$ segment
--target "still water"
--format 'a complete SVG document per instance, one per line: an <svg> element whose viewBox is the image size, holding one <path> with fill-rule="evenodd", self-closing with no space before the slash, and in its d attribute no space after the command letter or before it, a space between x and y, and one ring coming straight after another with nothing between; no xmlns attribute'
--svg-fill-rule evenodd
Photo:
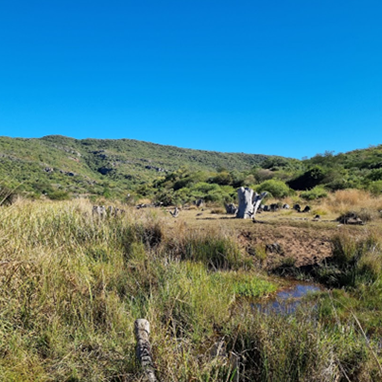
<svg viewBox="0 0 382 382"><path fill-rule="evenodd" d="M280 314L290 314L295 312L297 308L302 302L304 297L311 293L318 292L322 290L322 288L316 284L307 284L297 283L291 287L284 289L280 291L272 298L263 302L256 303L252 304L253 309L269 314L273 313Z"/></svg>

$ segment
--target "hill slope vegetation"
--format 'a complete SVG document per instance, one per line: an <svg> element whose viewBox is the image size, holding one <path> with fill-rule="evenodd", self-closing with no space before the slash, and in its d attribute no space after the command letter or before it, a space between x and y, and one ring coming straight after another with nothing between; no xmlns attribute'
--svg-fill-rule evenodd
<svg viewBox="0 0 382 382"><path fill-rule="evenodd" d="M62 136L48 136L38 139L31 139L0 137L0 176L13 185L23 184L21 188L36 195L45 194L54 198L60 193L82 194L86 193L95 194L107 193L109 189L113 189L115 194L120 194L124 190L132 190L136 185L146 183L162 175L175 171L181 166L185 166L193 171L215 171L221 168L228 168L232 170L241 171L247 170L263 162L267 156L236 153L224 153L186 149L126 139L114 140L104 140L90 139L78 140Z"/></svg>

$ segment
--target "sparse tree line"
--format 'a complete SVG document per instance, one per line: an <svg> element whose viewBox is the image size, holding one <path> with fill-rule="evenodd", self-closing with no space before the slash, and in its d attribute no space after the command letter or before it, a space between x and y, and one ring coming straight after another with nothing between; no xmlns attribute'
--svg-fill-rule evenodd
<svg viewBox="0 0 382 382"><path fill-rule="evenodd" d="M381 146L368 150L362 150L335 156L331 153L319 154L310 159L301 161L294 159L278 157L269 157L260 165L255 166L250 170L241 172L222 168L214 173L203 171L191 171L184 167L158 178L150 184L145 184L137 187L136 193L143 196L150 197L167 205L190 203L202 197L206 202L231 204L236 201L236 190L241 187L249 187L259 193L266 191L273 197L279 199L299 193L300 197L308 201L326 197L328 192L350 188L363 189L370 191L374 195L382 194L382 153ZM363 162L359 157L362 154L364 158Z"/></svg>

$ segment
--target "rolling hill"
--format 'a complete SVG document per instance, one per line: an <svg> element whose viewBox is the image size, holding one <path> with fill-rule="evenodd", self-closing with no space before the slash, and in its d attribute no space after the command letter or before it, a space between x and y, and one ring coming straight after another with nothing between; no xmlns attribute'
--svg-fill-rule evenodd
<svg viewBox="0 0 382 382"><path fill-rule="evenodd" d="M225 153L186 149L127 139L111 140L87 139L79 140L63 136L52 135L39 138L18 138L0 137L0 173L1 179L11 186L21 185L21 189L31 194L45 194L52 195L59 190L73 194L102 194L107 187L112 187L118 191L132 189L137 185L147 182L167 173L174 171L181 167L186 167L193 171L216 171L220 168L225 168L230 170L245 171L265 161L268 156L262 155L235 153Z"/></svg>

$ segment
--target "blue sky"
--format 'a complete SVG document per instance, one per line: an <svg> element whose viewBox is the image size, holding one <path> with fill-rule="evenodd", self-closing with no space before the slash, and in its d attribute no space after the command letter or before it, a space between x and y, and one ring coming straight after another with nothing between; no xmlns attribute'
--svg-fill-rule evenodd
<svg viewBox="0 0 382 382"><path fill-rule="evenodd" d="M59 134L79 138L130 138L197 149L282 155L299 158L329 151L342 152L382 143L382 0L350 0L198 1L131 1L127 0L89 1L13 0L0 3L0 135L19 137L39 137L51 134Z"/></svg>

